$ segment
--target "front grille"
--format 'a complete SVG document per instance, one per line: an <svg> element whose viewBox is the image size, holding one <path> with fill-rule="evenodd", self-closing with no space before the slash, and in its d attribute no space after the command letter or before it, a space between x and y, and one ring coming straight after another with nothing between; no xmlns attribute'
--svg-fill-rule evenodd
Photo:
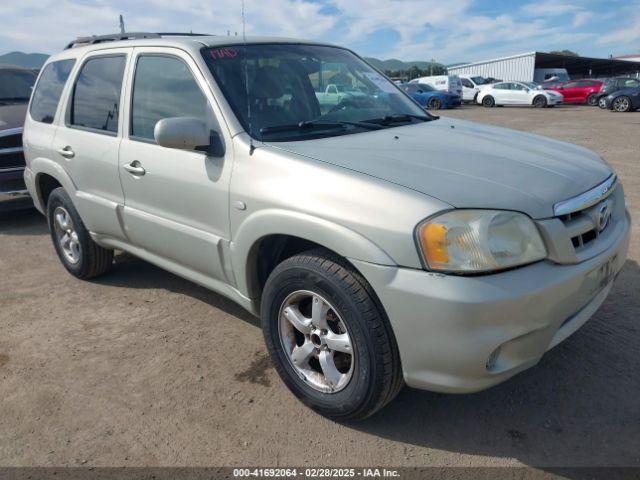
<svg viewBox="0 0 640 480"><path fill-rule="evenodd" d="M9 168L24 167L25 165L25 159L22 150L14 151L4 152L0 149L0 170Z"/></svg>
<svg viewBox="0 0 640 480"><path fill-rule="evenodd" d="M21 132L9 135L3 136L0 130L0 150L5 149L14 148L18 148L22 147L22 134Z"/></svg>
<svg viewBox="0 0 640 480"><path fill-rule="evenodd" d="M559 218L568 230L573 247L578 250L587 245L596 239L598 235L596 225L587 208L587 210L580 211L560 216Z"/></svg>

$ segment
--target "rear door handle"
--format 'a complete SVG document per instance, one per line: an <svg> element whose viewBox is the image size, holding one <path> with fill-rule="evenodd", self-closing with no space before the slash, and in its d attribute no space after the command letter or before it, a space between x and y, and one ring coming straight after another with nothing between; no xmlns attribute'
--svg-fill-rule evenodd
<svg viewBox="0 0 640 480"><path fill-rule="evenodd" d="M75 153L70 146L66 146L57 150L58 153L65 158L69 159L74 157Z"/></svg>
<svg viewBox="0 0 640 480"><path fill-rule="evenodd" d="M139 161L136 160L128 164L122 165L125 170L133 175L140 176L145 175L146 171L141 165Z"/></svg>

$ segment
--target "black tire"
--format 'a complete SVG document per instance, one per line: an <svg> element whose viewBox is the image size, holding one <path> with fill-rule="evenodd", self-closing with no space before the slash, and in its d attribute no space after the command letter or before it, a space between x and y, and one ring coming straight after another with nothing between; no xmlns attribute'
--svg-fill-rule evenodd
<svg viewBox="0 0 640 480"><path fill-rule="evenodd" d="M612 107L613 111L623 113L629 112L633 110L631 98L625 95L614 98L612 103Z"/></svg>
<svg viewBox="0 0 640 480"><path fill-rule="evenodd" d="M391 326L379 301L368 283L348 262L336 255L323 249L316 249L289 258L277 266L267 280L262 298L261 315L264 337L271 358L279 375L292 393L306 405L324 416L337 420L361 420L374 414L395 398L404 385L399 354ZM351 339L353 368L350 379L341 390L334 392L323 392L316 389L294 369L292 361L281 340L280 314L287 298L299 291L306 291L323 297L335 307L336 312L346 326Z"/></svg>
<svg viewBox="0 0 640 480"><path fill-rule="evenodd" d="M590 106L594 106L598 105L598 97L596 93L593 93L587 96L586 103Z"/></svg>
<svg viewBox="0 0 640 480"><path fill-rule="evenodd" d="M442 105L442 103L440 99L434 97L428 100L427 108L433 110L437 110L441 109Z"/></svg>
<svg viewBox="0 0 640 480"><path fill-rule="evenodd" d="M603 96L598 99L598 103L597 104L599 108L603 109L607 109L606 102L606 98L607 97Z"/></svg>
<svg viewBox="0 0 640 480"><path fill-rule="evenodd" d="M47 205L47 215L49 228L54 247L61 262L70 273L79 279L89 279L107 272L112 268L114 252L99 246L92 240L77 211L66 191L61 187L53 190L49 197ZM60 234L55 224L57 221L55 217L56 212L67 212L72 222L72 227L77 239L79 245L77 262L71 261L65 253L60 242Z"/></svg>
<svg viewBox="0 0 640 480"><path fill-rule="evenodd" d="M490 108L495 106L495 102L494 98L490 95L486 95L482 100L482 105L487 108Z"/></svg>
<svg viewBox="0 0 640 480"><path fill-rule="evenodd" d="M546 108L548 103L546 97L542 95L537 95L533 100L533 106L539 108Z"/></svg>

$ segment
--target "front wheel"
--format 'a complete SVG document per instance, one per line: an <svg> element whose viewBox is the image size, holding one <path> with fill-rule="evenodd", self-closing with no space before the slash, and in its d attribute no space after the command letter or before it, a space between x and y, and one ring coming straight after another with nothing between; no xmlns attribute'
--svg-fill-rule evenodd
<svg viewBox="0 0 640 480"><path fill-rule="evenodd" d="M598 100L598 104L599 108L604 109L608 108L607 107L606 104L606 100L604 96Z"/></svg>
<svg viewBox="0 0 640 480"><path fill-rule="evenodd" d="M590 106L594 106L598 105L598 98L596 94L594 92L587 97L587 104Z"/></svg>
<svg viewBox="0 0 640 480"><path fill-rule="evenodd" d="M543 95L539 95L535 97L533 101L533 105L538 108L543 108L547 106L547 99Z"/></svg>
<svg viewBox="0 0 640 480"><path fill-rule="evenodd" d="M372 415L392 400L403 386L398 349L388 319L367 281L342 258L320 249L293 256L276 267L267 280L261 302L261 318L266 345L277 372L292 393L308 406L325 416L341 420L359 420Z"/></svg>
<svg viewBox="0 0 640 480"><path fill-rule="evenodd" d="M487 108L490 108L495 106L495 101L493 97L489 95L487 96L485 96L482 100L482 105Z"/></svg>
<svg viewBox="0 0 640 480"><path fill-rule="evenodd" d="M111 269L113 262L113 250L104 249L95 243L83 223L69 196L63 188L55 188L50 195L47 204L47 216L51 237L57 254L64 267L73 275L81 279L87 279L95 277L104 273Z"/></svg>
<svg viewBox="0 0 640 480"><path fill-rule="evenodd" d="M613 109L617 112L627 112L631 111L632 107L631 99L626 96L620 96L613 101Z"/></svg>

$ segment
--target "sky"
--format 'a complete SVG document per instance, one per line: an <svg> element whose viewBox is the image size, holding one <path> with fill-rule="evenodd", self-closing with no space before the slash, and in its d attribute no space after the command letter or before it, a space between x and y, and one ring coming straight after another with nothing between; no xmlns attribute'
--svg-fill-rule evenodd
<svg viewBox="0 0 640 480"><path fill-rule="evenodd" d="M543 51L569 49L586 56L605 57L609 55L640 53L640 0L492 0L245 0L246 35L275 35L325 41L349 47L362 55L405 60L434 60L446 64L474 61L536 50ZM124 15L126 31L193 31L221 35L242 33L242 9L240 0L4 0L0 5L0 54L12 51L55 53L76 36L118 32L118 14Z"/></svg>

